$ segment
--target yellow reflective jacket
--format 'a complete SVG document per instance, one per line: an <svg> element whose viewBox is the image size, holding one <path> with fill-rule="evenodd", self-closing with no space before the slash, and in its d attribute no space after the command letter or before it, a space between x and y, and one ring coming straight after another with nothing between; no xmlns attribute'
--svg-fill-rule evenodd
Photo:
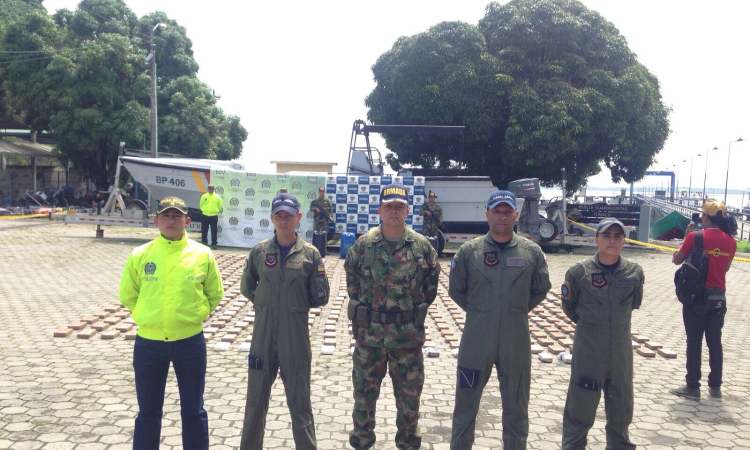
<svg viewBox="0 0 750 450"><path fill-rule="evenodd" d="M217 306L223 297L224 293L220 272L210 249L188 238L186 233L181 241L170 241L161 236L147 244L134 249L127 261L120 284L120 302L131 311L132 317L138 326L138 335L147 339L166 341L174 341L190 337L202 331L202 323Z"/></svg>
<svg viewBox="0 0 750 450"><path fill-rule="evenodd" d="M214 193L206 193L201 196L200 203L200 208L203 215L208 216L217 216L223 207L223 203L221 197Z"/></svg>

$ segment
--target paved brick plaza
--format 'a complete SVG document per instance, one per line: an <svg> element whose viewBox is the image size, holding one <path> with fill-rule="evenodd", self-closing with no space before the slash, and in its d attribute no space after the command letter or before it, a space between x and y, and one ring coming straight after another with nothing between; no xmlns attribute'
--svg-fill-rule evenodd
<svg viewBox="0 0 750 450"><path fill-rule="evenodd" d="M156 230L107 228L104 239L94 239L94 227L54 225L21 228L24 222L0 221L0 252L2 259L0 290L0 338L3 363L0 367L0 448L80 450L129 449L137 410L132 365L132 342L126 338L128 325L127 310L116 311L120 274L130 250L155 236ZM644 266L647 282L642 310L634 313L633 331L652 346L677 352L677 358L634 356L636 405L631 434L635 443L644 449L750 448L750 325L750 308L746 299L750 281L750 264L735 263L728 275L728 312L724 333L724 398L720 401L709 399L705 385L700 403L669 395L668 388L684 382L684 335L679 304L674 297L672 279L674 268L667 252L633 251L628 254ZM217 250L227 290L226 302L209 321L215 331L207 345L209 352L206 394L212 449L238 448L246 389L246 343L251 337L252 308L239 293L239 277L246 250ZM352 402L350 380L350 336L344 310L346 296L342 261L330 255L325 263L331 282L331 300L326 307L312 313L313 401L319 449L346 449ZM447 449L449 445L456 361L451 355L451 346L459 338L462 319L447 296L447 278L442 278L438 297L427 321L431 342L441 351L438 358L426 358L426 380L422 401L420 425L425 449ZM563 410L570 366L559 362L542 363L535 354L532 369L529 448L559 448ZM486 389L478 418L476 449L501 448L500 399L494 375ZM272 394L265 440L266 448L294 448L288 414L282 385L278 380ZM547 348L564 344L566 324L557 315L554 295L532 317ZM395 432L395 404L387 376L378 407L377 449L392 449ZM177 387L172 374L168 383L162 448L181 448L180 423ZM558 290L567 267L584 256L582 250L574 254L548 255L554 291ZM604 412L601 404L598 421L590 435L590 448L604 449ZM98 319L66 337L53 337L54 332L93 315ZM78 332L97 332L88 339L77 338ZM225 351L213 350L224 340ZM707 371L707 352L704 347L704 367ZM106 330L96 331L92 327L106 325ZM323 347L333 355L321 355Z"/></svg>

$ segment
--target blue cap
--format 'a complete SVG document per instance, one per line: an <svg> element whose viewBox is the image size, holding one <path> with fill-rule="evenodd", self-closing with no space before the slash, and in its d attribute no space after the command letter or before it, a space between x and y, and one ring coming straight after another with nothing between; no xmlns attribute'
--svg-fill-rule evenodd
<svg viewBox="0 0 750 450"><path fill-rule="evenodd" d="M384 187L381 192L380 197L380 203L381 205L395 201L401 202L408 205L408 198L406 188L401 184L389 184Z"/></svg>
<svg viewBox="0 0 750 450"><path fill-rule="evenodd" d="M275 197L272 202L272 215L281 210L285 211L291 214L297 214L299 211L299 203L295 196L291 194L287 193L281 193Z"/></svg>
<svg viewBox="0 0 750 450"><path fill-rule="evenodd" d="M491 209L501 203L505 203L512 207L514 210L517 209L516 198L514 194L509 191L501 190L493 193L490 197L487 204L487 209Z"/></svg>

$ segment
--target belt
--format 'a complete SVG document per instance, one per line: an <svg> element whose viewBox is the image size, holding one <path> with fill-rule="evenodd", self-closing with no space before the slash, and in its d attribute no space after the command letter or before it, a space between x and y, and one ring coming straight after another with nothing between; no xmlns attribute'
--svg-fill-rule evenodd
<svg viewBox="0 0 750 450"><path fill-rule="evenodd" d="M384 312L372 310L368 310L370 320L376 323L390 324L395 323L402 323L414 320L415 316L415 310L395 312Z"/></svg>

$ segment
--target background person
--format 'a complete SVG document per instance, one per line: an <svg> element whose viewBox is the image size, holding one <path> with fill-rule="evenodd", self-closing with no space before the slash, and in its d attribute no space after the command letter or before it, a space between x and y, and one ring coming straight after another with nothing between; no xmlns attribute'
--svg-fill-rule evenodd
<svg viewBox="0 0 750 450"><path fill-rule="evenodd" d="M178 384L181 411L183 448L189 450L207 450L209 446L207 411L203 407L206 367L206 347L202 323L218 305L224 294L220 272L210 249L188 238L184 228L190 224L186 203L178 197L168 197L160 201L155 222L161 235L149 243L134 249L127 261L120 284L120 302L129 309L138 328L133 357L136 391L139 410L135 423L133 450L159 450L165 390L170 363L173 365Z"/></svg>
<svg viewBox="0 0 750 450"><path fill-rule="evenodd" d="M208 246L208 229L211 228L211 234L212 248L217 249L217 237L218 215L223 208L223 203L221 197L215 193L215 187L212 185L208 185L207 192L201 196L200 203L200 207L202 215L201 232L201 243Z"/></svg>
<svg viewBox="0 0 750 450"><path fill-rule="evenodd" d="M704 315L697 315L690 306L683 306L683 320L687 338L686 359L686 384L679 388L670 389L671 393L679 396L698 399L700 395L701 363L702 344L704 333L709 353L710 372L708 376L709 396L721 399L721 392L723 363L722 330L727 309L726 300L726 276L736 251L737 243L733 237L736 233L736 223L731 217L727 217L725 204L717 201L710 201L702 205L702 213L701 219L704 251L709 260L706 284L706 296L708 304L708 312ZM673 263L679 265L683 263L695 245L695 235L691 232L685 239L681 247L673 256Z"/></svg>

